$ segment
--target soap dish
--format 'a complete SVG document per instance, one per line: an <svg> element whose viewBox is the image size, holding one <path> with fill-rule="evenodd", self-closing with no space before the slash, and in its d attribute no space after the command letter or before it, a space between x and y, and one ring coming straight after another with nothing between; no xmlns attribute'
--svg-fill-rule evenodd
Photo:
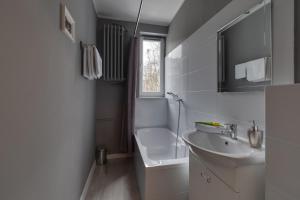
<svg viewBox="0 0 300 200"><path fill-rule="evenodd" d="M215 126L207 125L199 123L195 123L195 127L197 131L209 133L218 133L222 131L223 127L224 126Z"/></svg>

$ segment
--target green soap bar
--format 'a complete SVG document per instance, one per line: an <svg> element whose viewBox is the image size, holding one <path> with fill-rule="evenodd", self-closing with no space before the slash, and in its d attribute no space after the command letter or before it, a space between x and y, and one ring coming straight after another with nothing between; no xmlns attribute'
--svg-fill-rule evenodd
<svg viewBox="0 0 300 200"><path fill-rule="evenodd" d="M204 125L213 126L217 127L222 126L221 123L217 122L195 122L196 124L200 124Z"/></svg>

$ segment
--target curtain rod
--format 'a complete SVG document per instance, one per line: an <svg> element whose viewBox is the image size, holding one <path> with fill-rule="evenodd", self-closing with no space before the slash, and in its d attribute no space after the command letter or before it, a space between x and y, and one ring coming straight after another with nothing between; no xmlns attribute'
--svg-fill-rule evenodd
<svg viewBox="0 0 300 200"><path fill-rule="evenodd" d="M134 33L134 37L136 37L137 29L138 29L138 25L140 20L140 16L143 4L143 0L141 0L139 9L137 19Z"/></svg>

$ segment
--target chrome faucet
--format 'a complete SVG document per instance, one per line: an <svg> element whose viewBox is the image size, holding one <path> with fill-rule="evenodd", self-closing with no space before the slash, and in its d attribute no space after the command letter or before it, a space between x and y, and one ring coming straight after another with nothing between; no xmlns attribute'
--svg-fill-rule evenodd
<svg viewBox="0 0 300 200"><path fill-rule="evenodd" d="M225 129L225 130L222 131L222 134L226 135L235 140L239 139L237 137L237 124L226 124L224 125Z"/></svg>

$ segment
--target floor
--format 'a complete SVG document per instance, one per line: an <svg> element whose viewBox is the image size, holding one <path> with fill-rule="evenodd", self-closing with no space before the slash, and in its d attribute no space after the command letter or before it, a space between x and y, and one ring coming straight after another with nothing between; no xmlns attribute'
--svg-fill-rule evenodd
<svg viewBox="0 0 300 200"><path fill-rule="evenodd" d="M109 160L105 166L97 166L90 186L88 191L86 200L140 200L140 196L138 190L134 169L133 163L133 159L129 158L130 159L121 159Z"/></svg>

